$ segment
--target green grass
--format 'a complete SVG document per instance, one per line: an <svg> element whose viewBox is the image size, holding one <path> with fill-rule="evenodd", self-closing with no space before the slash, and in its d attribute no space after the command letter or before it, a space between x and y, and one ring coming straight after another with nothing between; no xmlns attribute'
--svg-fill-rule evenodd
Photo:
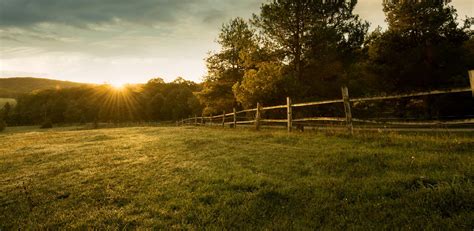
<svg viewBox="0 0 474 231"><path fill-rule="evenodd" d="M10 103L12 106L15 105L16 105L16 100L11 98L0 98L0 108L1 110L6 103Z"/></svg>
<svg viewBox="0 0 474 231"><path fill-rule="evenodd" d="M363 230L382 229L439 229L472 230L474 226L474 139L472 134L413 134L373 133L357 134L352 138L343 135L311 132L288 134L283 131L256 131L209 128L180 127L138 127L91 130L76 128L60 128L44 131L28 128L8 128L6 132L0 134L0 229L83 228L87 227L104 228L221 229L359 229Z"/></svg>

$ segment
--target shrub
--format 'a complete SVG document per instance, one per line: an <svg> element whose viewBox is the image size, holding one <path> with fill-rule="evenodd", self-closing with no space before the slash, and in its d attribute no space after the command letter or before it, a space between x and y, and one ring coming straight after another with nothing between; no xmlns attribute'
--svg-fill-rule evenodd
<svg viewBox="0 0 474 231"><path fill-rule="evenodd" d="M4 131L6 129L7 125L5 122L6 121L0 120L0 132Z"/></svg>
<svg viewBox="0 0 474 231"><path fill-rule="evenodd" d="M41 125L40 129L48 129L53 128L53 124L52 124L51 120L47 119L49 120L47 120Z"/></svg>

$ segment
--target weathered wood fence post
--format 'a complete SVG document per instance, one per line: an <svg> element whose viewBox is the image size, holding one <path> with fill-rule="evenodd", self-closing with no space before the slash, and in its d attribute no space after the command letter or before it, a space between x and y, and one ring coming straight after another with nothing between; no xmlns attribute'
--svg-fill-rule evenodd
<svg viewBox="0 0 474 231"><path fill-rule="evenodd" d="M255 128L257 131L260 130L260 126L261 112L261 108L260 103L257 103L256 113L255 120Z"/></svg>
<svg viewBox="0 0 474 231"><path fill-rule="evenodd" d="M287 97L287 128L288 132L291 132L292 130L292 105L291 98L289 97Z"/></svg>
<svg viewBox="0 0 474 231"><path fill-rule="evenodd" d="M198 124L198 119L196 113L194 116L194 125L197 126Z"/></svg>
<svg viewBox="0 0 474 231"><path fill-rule="evenodd" d="M353 135L353 130L352 117L350 101L348 88L345 86L344 85L341 89L344 103L344 107L346 118L346 125L351 135Z"/></svg>
<svg viewBox="0 0 474 231"><path fill-rule="evenodd" d="M213 116L214 115L210 114L209 121L209 126L212 126L213 120Z"/></svg>
<svg viewBox="0 0 474 231"><path fill-rule="evenodd" d="M236 128L237 122L237 115L236 110L237 109L233 108L233 128Z"/></svg>
<svg viewBox="0 0 474 231"><path fill-rule="evenodd" d="M225 121L226 113L224 109L223 113L222 122L222 127L225 127Z"/></svg>
<svg viewBox="0 0 474 231"><path fill-rule="evenodd" d="M204 115L202 114L200 119L201 121L201 125L204 125Z"/></svg>

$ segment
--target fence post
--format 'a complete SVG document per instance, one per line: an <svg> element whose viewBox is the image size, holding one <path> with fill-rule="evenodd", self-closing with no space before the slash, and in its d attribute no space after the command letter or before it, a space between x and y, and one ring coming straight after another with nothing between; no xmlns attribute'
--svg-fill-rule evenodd
<svg viewBox="0 0 474 231"><path fill-rule="evenodd" d="M257 131L260 130L260 124L261 112L261 108L260 103L257 103L256 113L255 122L255 128Z"/></svg>
<svg viewBox="0 0 474 231"><path fill-rule="evenodd" d="M225 115L226 113L224 109L223 114L222 123L222 127L225 127Z"/></svg>
<svg viewBox="0 0 474 231"><path fill-rule="evenodd" d="M196 127L198 124L197 116L195 113L194 117L194 121Z"/></svg>
<svg viewBox="0 0 474 231"><path fill-rule="evenodd" d="M470 70L469 72L470 84L472 92L472 96L474 97L474 70Z"/></svg>
<svg viewBox="0 0 474 231"><path fill-rule="evenodd" d="M236 128L237 122L237 117L236 110L237 109L233 108L233 128Z"/></svg>
<svg viewBox="0 0 474 231"><path fill-rule="evenodd" d="M346 124L348 128L351 135L353 135L353 129L352 118L350 101L348 88L345 86L344 85L341 89L344 103L344 107L346 118Z"/></svg>
<svg viewBox="0 0 474 231"><path fill-rule="evenodd" d="M291 98L289 97L287 97L287 126L288 132L291 132L292 130L292 105Z"/></svg>

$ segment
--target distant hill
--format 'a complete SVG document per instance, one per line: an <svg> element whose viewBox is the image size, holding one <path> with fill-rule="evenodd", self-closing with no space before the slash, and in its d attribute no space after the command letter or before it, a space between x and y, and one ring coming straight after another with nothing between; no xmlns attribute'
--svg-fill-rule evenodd
<svg viewBox="0 0 474 231"><path fill-rule="evenodd" d="M33 91L51 89L76 87L88 85L89 84L66 81L39 78L25 77L15 77L13 78L0 78L0 98L15 98L22 94L29 93Z"/></svg>

